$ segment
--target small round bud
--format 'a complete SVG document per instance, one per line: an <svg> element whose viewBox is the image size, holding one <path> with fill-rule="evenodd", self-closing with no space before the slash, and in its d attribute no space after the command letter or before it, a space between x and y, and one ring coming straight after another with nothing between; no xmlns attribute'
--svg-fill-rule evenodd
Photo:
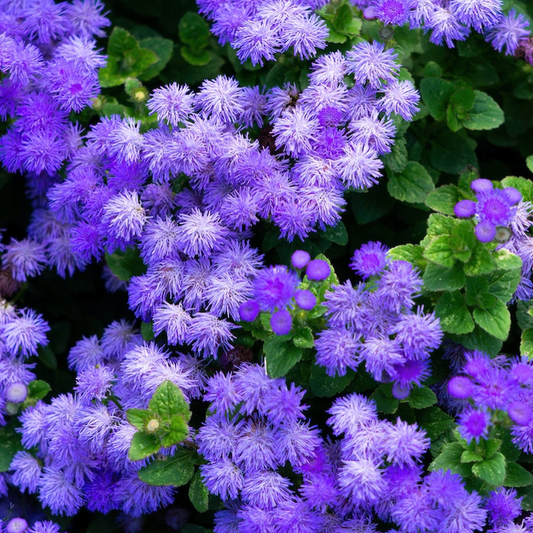
<svg viewBox="0 0 533 533"><path fill-rule="evenodd" d="M518 203L522 200L522 195L518 190L513 187L508 187L503 189L503 190L512 206Z"/></svg>
<svg viewBox="0 0 533 533"><path fill-rule="evenodd" d="M527 425L530 421L532 417L532 413L531 409L527 403L521 402L514 402L509 405L508 410L508 414L511 419L517 424L523 426Z"/></svg>
<svg viewBox="0 0 533 533"><path fill-rule="evenodd" d="M395 398L399 400L403 400L409 396L411 390L411 386L407 385L408 386L402 387L399 383L395 382L392 388L392 393Z"/></svg>
<svg viewBox="0 0 533 533"><path fill-rule="evenodd" d="M257 317L260 311L259 305L254 300L250 300L242 303L239 307L239 313L241 320L248 322L253 322Z"/></svg>
<svg viewBox="0 0 533 533"><path fill-rule="evenodd" d="M496 233L496 227L492 223L485 221L481 221L483 222L479 222L475 228L475 234L479 241L485 243L490 242L495 239Z"/></svg>
<svg viewBox="0 0 533 533"><path fill-rule="evenodd" d="M10 402L16 403L20 403L24 402L27 397L28 390L25 384L21 383L12 383L7 387L6 392L6 399Z"/></svg>
<svg viewBox="0 0 533 533"><path fill-rule="evenodd" d="M7 525L6 530L7 533L23 533L28 529L28 524L26 520L22 518L18 517L10 520Z"/></svg>
<svg viewBox="0 0 533 533"><path fill-rule="evenodd" d="M146 431L149 433L153 433L160 429L160 423L158 419L156 418L152 418L146 425Z"/></svg>
<svg viewBox="0 0 533 533"><path fill-rule="evenodd" d="M12 416L17 415L19 411L20 405L19 403L7 402L6 402L4 408L8 415Z"/></svg>
<svg viewBox="0 0 533 533"><path fill-rule="evenodd" d="M477 194L489 192L493 189L493 185L491 181L487 179L480 178L475 180L471 183L471 189Z"/></svg>
<svg viewBox="0 0 533 533"><path fill-rule="evenodd" d="M476 202L469 200L460 200L454 207L454 212L457 217L462 218L468 218L473 216L476 212Z"/></svg>
<svg viewBox="0 0 533 533"><path fill-rule="evenodd" d="M325 261L320 259L316 259L309 262L307 266L306 273L307 277L311 280L320 281L326 279L330 274L331 270L329 264Z"/></svg>
<svg viewBox="0 0 533 533"><path fill-rule="evenodd" d="M293 267L298 269L302 269L310 262L310 257L309 253L303 250L296 250L292 255L291 259L291 263Z"/></svg>
<svg viewBox="0 0 533 533"><path fill-rule="evenodd" d="M292 318L290 314L287 310L282 310L274 313L271 317L270 324L274 333L278 335L285 335L289 333L292 327Z"/></svg>
<svg viewBox="0 0 533 533"><path fill-rule="evenodd" d="M448 383L448 391L450 395L455 398L462 399L468 398L472 395L474 387L472 381L468 377L462 376L454 376Z"/></svg>
<svg viewBox="0 0 533 533"><path fill-rule="evenodd" d="M309 310L313 309L316 304L316 298L312 292L308 290L297 290L295 296L295 300L297 304L301 309L305 310Z"/></svg>
<svg viewBox="0 0 533 533"><path fill-rule="evenodd" d="M496 232L495 239L498 243L504 243L508 241L511 237L512 233L509 229L501 226L500 226L496 228Z"/></svg>

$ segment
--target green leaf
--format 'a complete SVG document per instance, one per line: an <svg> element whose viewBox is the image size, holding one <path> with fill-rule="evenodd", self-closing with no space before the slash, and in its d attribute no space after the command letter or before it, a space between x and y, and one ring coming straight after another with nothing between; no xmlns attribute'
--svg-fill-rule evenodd
<svg viewBox="0 0 533 533"><path fill-rule="evenodd" d="M470 450L466 450L462 453L461 458L461 463L481 462L485 459L480 455Z"/></svg>
<svg viewBox="0 0 533 533"><path fill-rule="evenodd" d="M424 258L431 262L432 262L447 268L452 268L454 265L454 252L450 244L450 237L447 235L441 235L433 239L425 249L424 254Z"/></svg>
<svg viewBox="0 0 533 533"><path fill-rule="evenodd" d="M319 233L320 237L328 240L332 242L341 246L346 246L348 243L348 233L346 228L343 222L339 221L335 226L329 226L323 231Z"/></svg>
<svg viewBox="0 0 533 533"><path fill-rule="evenodd" d="M299 348L314 348L314 339L313 334L311 328L306 326L304 327L296 328L293 332L292 336L292 340L295 346Z"/></svg>
<svg viewBox="0 0 533 533"><path fill-rule="evenodd" d="M438 170L452 174L460 174L471 165L477 167L477 160L475 152L470 139L461 133L454 133L445 129L431 143L430 159L433 166Z"/></svg>
<svg viewBox="0 0 533 533"><path fill-rule="evenodd" d="M178 30L180 41L195 50L199 50L206 47L209 44L210 32L208 23L199 15L193 12L187 12L180 20L178 26Z"/></svg>
<svg viewBox="0 0 533 533"><path fill-rule="evenodd" d="M433 263L429 263L423 276L424 285L427 290L432 291L452 291L460 289L464 286L466 277L464 273L462 265L458 263L451 268L444 267Z"/></svg>
<svg viewBox="0 0 533 533"><path fill-rule="evenodd" d="M174 45L173 41L171 40L158 37L142 39L139 43L140 47L152 51L157 56L157 61L145 69L139 77L143 81L147 81L153 78L159 74L169 62L172 56Z"/></svg>
<svg viewBox="0 0 533 533"><path fill-rule="evenodd" d="M474 233L474 229L471 221L465 220L461 220L456 223L450 235L450 245L453 250L455 259L464 262L468 261L472 254L472 252L476 247L478 241L477 240Z"/></svg>
<svg viewBox="0 0 533 533"><path fill-rule="evenodd" d="M319 397L332 397L342 392L352 381L355 375L354 371L348 368L345 375L332 377L327 374L325 368L317 364L311 366L309 384L313 393Z"/></svg>
<svg viewBox="0 0 533 533"><path fill-rule="evenodd" d="M167 448L183 441L188 438L189 434L189 429L187 423L181 414L175 414L171 417L168 429L170 431L161 438L161 445Z"/></svg>
<svg viewBox="0 0 533 533"><path fill-rule="evenodd" d="M516 316L518 324L521 330L525 330L529 328L533 328L533 318L528 311L532 305L532 300L524 301L520 299L517 303Z"/></svg>
<svg viewBox="0 0 533 533"><path fill-rule="evenodd" d="M212 58L212 54L208 50L200 49L194 49L187 46L180 46L180 53L184 60L189 64L193 66L204 66L210 63Z"/></svg>
<svg viewBox="0 0 533 533"><path fill-rule="evenodd" d="M521 335L520 350L520 354L529 358L533 357L533 327L524 330Z"/></svg>
<svg viewBox="0 0 533 533"><path fill-rule="evenodd" d="M533 173L533 155L531 155L526 158L526 164L529 170Z"/></svg>
<svg viewBox="0 0 533 533"><path fill-rule="evenodd" d="M392 392L392 387L390 383L388 384L382 384L378 386L378 387L370 397L370 399L374 401L376 405L377 411L386 414L391 414L395 413L399 405L399 401L393 397Z"/></svg>
<svg viewBox="0 0 533 533"><path fill-rule="evenodd" d="M464 477L468 477L471 472L471 468L469 464L461 463L461 458L465 448L459 443L453 442L451 443L446 443L442 448L441 452L429 466L429 471L445 470L449 470Z"/></svg>
<svg viewBox="0 0 533 533"><path fill-rule="evenodd" d="M440 324L443 331L451 333L462 334L468 333L474 330L475 325L471 315L468 309L463 295L458 291L452 292L445 292L439 300L435 308L435 314L440 320Z"/></svg>
<svg viewBox="0 0 533 533"><path fill-rule="evenodd" d="M14 427L10 425L3 426L0 426L0 472L6 472L9 470L11 462L14 456L18 451L22 451L24 448L21 443L21 438L20 434L16 432Z"/></svg>
<svg viewBox="0 0 533 533"><path fill-rule="evenodd" d="M153 418L154 418L154 414L145 409L131 408L126 411L126 414L128 422L142 432L146 426L146 422Z"/></svg>
<svg viewBox="0 0 533 533"><path fill-rule="evenodd" d="M148 341L153 340L154 338L153 323L152 321L148 322L142 322L141 325L141 333L143 340Z"/></svg>
<svg viewBox="0 0 533 533"><path fill-rule="evenodd" d="M383 186L379 184L365 192L351 193L349 202L357 223L360 225L367 224L380 218L392 209L395 202L385 190Z"/></svg>
<svg viewBox="0 0 533 533"><path fill-rule="evenodd" d="M479 350L493 356L497 355L501 350L503 342L492 335L488 333L478 326L476 326L473 331L465 335L456 336L454 339L452 336L452 340L462 345L469 350Z"/></svg>
<svg viewBox="0 0 533 533"><path fill-rule="evenodd" d="M267 371L269 376L273 378L283 377L302 357L303 353L301 349L283 339L280 339L274 335L269 338L264 344L264 349L267 365Z"/></svg>
<svg viewBox="0 0 533 533"><path fill-rule="evenodd" d="M423 101L426 105L431 116L438 121L443 121L446 117L446 108L451 95L455 91L455 87L452 83L439 78L426 77L421 80L420 85L420 91Z"/></svg>
<svg viewBox="0 0 533 533"><path fill-rule="evenodd" d="M132 461L136 461L144 459L158 452L161 447L160 439L155 435L142 432L137 432L133 437L128 454L128 458Z"/></svg>
<svg viewBox="0 0 533 533"><path fill-rule="evenodd" d="M388 191L391 196L401 201L412 203L424 203L427 197L434 189L434 184L432 178L424 167L419 162L410 161L406 165L402 172L398 174L392 173L388 174L389 180L387 186Z"/></svg>
<svg viewBox="0 0 533 533"><path fill-rule="evenodd" d="M455 185L446 185L439 187L430 193L425 200L425 205L436 211L448 215L454 215L454 207L460 199L459 191Z"/></svg>
<svg viewBox="0 0 533 533"><path fill-rule="evenodd" d="M393 260L401 260L409 262L413 265L419 268L423 271L426 267L427 263L423 256L423 247L419 245L408 244L404 245L397 246L391 249L388 254Z"/></svg>
<svg viewBox="0 0 533 533"><path fill-rule="evenodd" d="M475 322L486 331L498 339L502 340L506 340L509 333L511 321L508 307L502 302L497 299L492 307L483 309L478 308L474 310L473 314Z"/></svg>
<svg viewBox="0 0 533 533"><path fill-rule="evenodd" d="M487 459L492 458L500 449L502 444L502 440L494 438L490 438L483 441L485 449L484 457Z"/></svg>
<svg viewBox="0 0 533 533"><path fill-rule="evenodd" d="M488 288L489 292L498 298L502 303L508 303L514 294L521 279L521 269L507 270L497 270L488 275L486 278L488 282Z"/></svg>
<svg viewBox="0 0 533 533"><path fill-rule="evenodd" d="M39 400L44 398L51 390L50 385L46 381L40 380L34 380L28 384L28 396L33 400Z"/></svg>
<svg viewBox="0 0 533 533"><path fill-rule="evenodd" d="M194 452L184 449L178 449L175 455L170 458L159 459L144 467L139 470L138 475L140 480L150 485L159 486L180 486L184 485L190 481L194 474Z"/></svg>
<svg viewBox="0 0 533 533"><path fill-rule="evenodd" d="M393 172L398 173L402 172L405 168L408 162L407 142L403 136L396 138L390 152L382 157L382 159L387 169Z"/></svg>
<svg viewBox="0 0 533 533"><path fill-rule="evenodd" d="M434 392L430 388L425 386L419 387L414 387L411 391L407 399L410 406L414 409L423 409L431 406L437 403L437 398Z"/></svg>
<svg viewBox="0 0 533 533"><path fill-rule="evenodd" d="M39 359L44 365L53 370L56 370L58 367L57 359L52 349L48 346L40 346L38 349L38 355Z"/></svg>
<svg viewBox="0 0 533 533"><path fill-rule="evenodd" d="M503 111L494 99L486 93L476 90L474 103L470 110L466 114L466 118L460 121L465 128L472 130L488 130L497 128L505 121Z"/></svg>
<svg viewBox="0 0 533 533"><path fill-rule="evenodd" d="M506 475L506 463L504 455L498 451L493 457L477 463L472 466L472 473L484 481L494 486L499 486L504 483Z"/></svg>
<svg viewBox="0 0 533 533"><path fill-rule="evenodd" d="M136 248L127 248L126 251L117 250L112 254L105 253L106 263L114 274L122 281L129 281L134 276L142 275L147 270L140 256L139 250Z"/></svg>
<svg viewBox="0 0 533 533"><path fill-rule="evenodd" d="M455 428L455 418L445 413L438 407L433 406L428 408L417 410L416 417L418 425L426 431L427 435L432 441L436 440L448 430Z"/></svg>
<svg viewBox="0 0 533 533"><path fill-rule="evenodd" d="M189 498L195 509L200 513L204 513L208 510L209 506L209 492L202 480L201 475L198 470L194 475L192 479L191 483L189 487Z"/></svg>
<svg viewBox="0 0 533 533"><path fill-rule="evenodd" d="M492 255L496 265L496 268L500 270L513 270L515 269L520 270L522 267L522 260L520 257L506 249L494 251Z"/></svg>
<svg viewBox="0 0 533 533"><path fill-rule="evenodd" d="M496 269L494 258L492 255L483 243L478 242L472 251L470 259L465 263L464 268L465 274L468 276L474 276L482 274L488 274Z"/></svg>
<svg viewBox="0 0 533 533"><path fill-rule="evenodd" d="M182 416L186 421L190 421L191 413L188 402L179 387L170 381L165 381L157 388L149 403L149 409L159 414L163 421L171 421L173 415L178 414Z"/></svg>
<svg viewBox="0 0 533 533"><path fill-rule="evenodd" d="M446 235L450 235L457 222L457 220L451 217L440 214L431 214L428 219L428 228L427 235L432 238L441 236Z"/></svg>
<svg viewBox="0 0 533 533"><path fill-rule="evenodd" d="M527 470L515 462L509 460L506 464L506 475L502 486L509 487L521 487L531 485L533 484L533 477L530 471Z"/></svg>

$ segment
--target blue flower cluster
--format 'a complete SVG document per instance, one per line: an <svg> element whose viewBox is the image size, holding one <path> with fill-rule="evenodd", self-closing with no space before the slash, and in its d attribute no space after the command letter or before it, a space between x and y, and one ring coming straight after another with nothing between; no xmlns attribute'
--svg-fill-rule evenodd
<svg viewBox="0 0 533 533"><path fill-rule="evenodd" d="M156 389L167 380L177 385L190 398L199 396L205 379L197 361L191 356L182 355L175 357L152 343L145 343L137 330L125 321L109 324L100 340L95 336L82 339L69 353L69 366L78 373L74 393L62 394L53 398L50 404L39 401L20 415L22 442L26 450L18 452L11 463L9 481L22 491L37 494L41 503L55 514L73 516L84 506L91 511L106 513L118 509L129 520L172 503L174 491L171 487L159 487L146 484L137 477L138 470L147 464L147 460L135 461L128 460L128 453L136 428L126 420L126 410L132 408L146 408ZM161 449L159 454L170 455L175 452L175 447Z"/></svg>
<svg viewBox="0 0 533 533"><path fill-rule="evenodd" d="M502 356L493 359L481 352L475 351L465 353L465 362L460 374L451 378L448 384L448 392L452 398L463 400L464 406L459 417L459 432L468 442L487 437L491 428L498 419L498 412L505 412L512 422L511 431L513 442L522 450L528 453L533 453L533 407L531 403L533 380L533 363L525 357L510 360Z"/></svg>
<svg viewBox="0 0 533 533"><path fill-rule="evenodd" d="M366 369L377 381L394 381L393 393L398 399L407 397L413 385L418 385L429 376L429 354L440 345L442 337L439 321L433 313L424 313L421 307L415 311L413 298L421 292L422 280L411 264L404 261L392 261L387 256L387 249L379 243L370 242L355 252L351 267L366 280L353 287L349 280L343 284L335 286L325 296L327 326L316 341L316 362L325 367L329 375L345 375L348 368L355 369L364 361Z"/></svg>

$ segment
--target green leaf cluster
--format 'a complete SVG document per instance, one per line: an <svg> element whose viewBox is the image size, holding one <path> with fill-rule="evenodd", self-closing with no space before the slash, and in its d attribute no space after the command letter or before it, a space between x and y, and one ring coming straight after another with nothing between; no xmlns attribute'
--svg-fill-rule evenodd
<svg viewBox="0 0 533 533"><path fill-rule="evenodd" d="M178 386L170 381L165 381L156 390L149 403L148 409L131 408L127 410L127 418L129 423L136 427L138 431L134 435L128 454L130 460L135 461L143 459L156 453L163 447L167 448L184 441L189 435L188 423L191 417L191 412L187 401Z"/></svg>

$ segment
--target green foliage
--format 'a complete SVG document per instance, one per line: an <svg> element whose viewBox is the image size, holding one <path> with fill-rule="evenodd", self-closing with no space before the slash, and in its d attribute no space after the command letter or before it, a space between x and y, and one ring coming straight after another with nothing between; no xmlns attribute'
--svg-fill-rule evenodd
<svg viewBox="0 0 533 533"><path fill-rule="evenodd" d="M411 161L406 163L405 167L399 174L393 173L389 173L389 180L387 188L391 196L399 200L411 203L424 203L429 194L434 190L434 184L432 178L424 167L418 162Z"/></svg>
<svg viewBox="0 0 533 533"><path fill-rule="evenodd" d="M0 427L0 473L8 471L12 460L15 454L19 451L23 450L24 448L21 443L21 439L20 434L15 431L15 427L11 424Z"/></svg>
<svg viewBox="0 0 533 533"><path fill-rule="evenodd" d="M171 457L162 456L139 470L138 475L139 479L150 485L159 486L173 486L177 487L187 484L193 477L195 470L195 464L198 464L198 457L196 452L183 448L178 448L175 454Z"/></svg>
<svg viewBox="0 0 533 533"><path fill-rule="evenodd" d="M148 409L128 409L126 414L129 423L136 427L138 431L134 436L128 454L130 460L135 461L143 459L156 453L163 447L167 448L184 441L189 435L188 423L191 417L191 413L188 403L180 389L170 381L165 381L155 391L149 403Z"/></svg>
<svg viewBox="0 0 533 533"><path fill-rule="evenodd" d="M113 254L105 254L106 263L114 274L122 281L129 281L134 276L138 276L142 274L146 271L146 267L140 257L139 249L135 248L127 248L124 252L119 250L115 251Z"/></svg>

